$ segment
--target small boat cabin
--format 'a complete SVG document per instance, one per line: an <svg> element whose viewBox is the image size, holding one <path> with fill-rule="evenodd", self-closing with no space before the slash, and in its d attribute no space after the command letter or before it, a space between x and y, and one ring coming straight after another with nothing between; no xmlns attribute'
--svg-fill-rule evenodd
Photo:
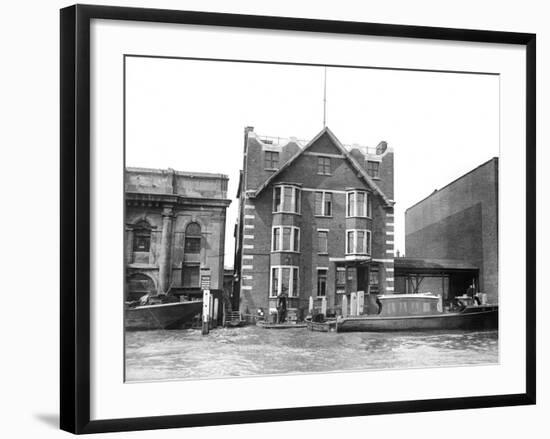
<svg viewBox="0 0 550 439"><path fill-rule="evenodd" d="M441 296L429 294L394 294L390 295L380 295L377 300L379 307L379 316L384 317L403 316L430 315L442 313L442 307Z"/></svg>

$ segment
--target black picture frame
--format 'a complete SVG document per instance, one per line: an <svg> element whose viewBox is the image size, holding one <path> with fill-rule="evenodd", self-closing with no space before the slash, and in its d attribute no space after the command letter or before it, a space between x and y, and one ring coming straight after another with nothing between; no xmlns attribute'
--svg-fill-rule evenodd
<svg viewBox="0 0 550 439"><path fill-rule="evenodd" d="M536 38L535 34L337 21L136 8L80 5L76 5L60 10L60 126L61 206L60 339L60 425L62 429L74 433L90 433L280 421L410 412L417 412L535 404L536 398L536 218L536 137ZM90 23L91 19L124 20L264 29L363 35L522 45L526 48L526 190L526 358L526 393L503 395L325 406L215 413L189 414L121 419L90 420L90 158Z"/></svg>

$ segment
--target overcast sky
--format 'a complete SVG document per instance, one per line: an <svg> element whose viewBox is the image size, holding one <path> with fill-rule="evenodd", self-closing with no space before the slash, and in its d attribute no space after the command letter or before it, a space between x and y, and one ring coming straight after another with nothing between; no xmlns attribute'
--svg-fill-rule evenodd
<svg viewBox="0 0 550 439"><path fill-rule="evenodd" d="M230 177L228 197L233 201L228 211L225 253L225 266L233 266L233 231L238 203L235 197L242 160L244 126L253 126L259 135L312 139L323 127L323 94L324 68L320 67L150 58L126 58L126 166L171 168L182 171L225 173ZM386 140L395 151L395 249L404 252L404 211L416 202L487 160L499 155L499 78L487 75L383 70L359 68L327 68L327 125L343 143L374 147L382 140Z"/></svg>

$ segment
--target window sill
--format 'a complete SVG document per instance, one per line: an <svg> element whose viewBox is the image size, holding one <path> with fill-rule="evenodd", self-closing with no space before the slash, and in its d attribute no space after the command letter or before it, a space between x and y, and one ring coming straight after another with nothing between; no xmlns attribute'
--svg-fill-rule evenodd
<svg viewBox="0 0 550 439"><path fill-rule="evenodd" d="M319 218L333 218L333 215L316 215L318 214L314 215L314 217Z"/></svg>
<svg viewBox="0 0 550 439"><path fill-rule="evenodd" d="M370 219L372 220L372 216L347 216L346 214L346 219L349 218L351 219L352 218Z"/></svg>
<svg viewBox="0 0 550 439"><path fill-rule="evenodd" d="M278 168L264 168L264 171L277 171L280 169Z"/></svg>
<svg viewBox="0 0 550 439"><path fill-rule="evenodd" d="M288 214L297 215L301 215L301 212L282 211L272 211L272 214Z"/></svg>
<svg viewBox="0 0 550 439"><path fill-rule="evenodd" d="M317 175L329 176L333 176L332 175L331 173L319 173L318 171Z"/></svg>
<svg viewBox="0 0 550 439"><path fill-rule="evenodd" d="M298 254L302 253L300 251L284 250L271 250L271 253L289 253Z"/></svg>
<svg viewBox="0 0 550 439"><path fill-rule="evenodd" d="M327 256L330 254L327 252L319 252L318 255L323 256Z"/></svg>

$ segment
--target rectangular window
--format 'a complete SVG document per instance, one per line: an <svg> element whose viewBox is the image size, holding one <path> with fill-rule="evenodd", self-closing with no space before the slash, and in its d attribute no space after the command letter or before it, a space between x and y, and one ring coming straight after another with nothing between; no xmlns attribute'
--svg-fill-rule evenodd
<svg viewBox="0 0 550 439"><path fill-rule="evenodd" d="M328 252L328 231L322 230L324 231L318 231L318 253L323 254L329 253Z"/></svg>
<svg viewBox="0 0 550 439"><path fill-rule="evenodd" d="M288 297L290 294L290 270L292 270L288 267L284 267L280 270L282 270L282 275L281 290L281 294L286 294Z"/></svg>
<svg viewBox="0 0 550 439"><path fill-rule="evenodd" d="M367 172L371 177L375 178L379 178L379 172L380 162L374 161L367 161Z"/></svg>
<svg viewBox="0 0 550 439"><path fill-rule="evenodd" d="M285 294L290 297L297 297L299 289L299 268L294 266L273 266L271 269L271 280L270 297L276 297L282 294Z"/></svg>
<svg viewBox="0 0 550 439"><path fill-rule="evenodd" d="M347 216L349 217L354 216L355 200L355 192L351 192L347 194Z"/></svg>
<svg viewBox="0 0 550 439"><path fill-rule="evenodd" d="M291 246L291 239L292 229L289 227L283 227L282 250L285 251L291 251L292 247Z"/></svg>
<svg viewBox="0 0 550 439"><path fill-rule="evenodd" d="M298 227L290 226L274 226L272 230L272 243L271 247L272 251L283 251L300 252L300 230Z"/></svg>
<svg viewBox="0 0 550 439"><path fill-rule="evenodd" d="M272 277L271 292L271 296L275 298L278 294L279 282L279 269L278 267L274 267L273 269L272 267Z"/></svg>
<svg viewBox="0 0 550 439"><path fill-rule="evenodd" d="M366 253L370 255L371 253L372 236L372 232L368 230L366 232Z"/></svg>
<svg viewBox="0 0 550 439"><path fill-rule="evenodd" d="M195 254L200 253L201 245L201 238L197 237L186 237L185 239L184 252L187 254Z"/></svg>
<svg viewBox="0 0 550 439"><path fill-rule="evenodd" d="M264 156L265 159L264 164L265 169L278 169L279 157L279 152L273 151L265 151Z"/></svg>
<svg viewBox="0 0 550 439"><path fill-rule="evenodd" d="M346 212L348 217L371 217L371 198L368 192L362 191L353 191L347 193L346 202Z"/></svg>
<svg viewBox="0 0 550 439"><path fill-rule="evenodd" d="M275 227L274 229L273 227L272 244L272 251L280 251L280 233L281 231L279 227Z"/></svg>
<svg viewBox="0 0 550 439"><path fill-rule="evenodd" d="M357 193L357 197L356 204L357 202L356 209L356 216L362 217L366 216L366 205L365 201L366 195L364 192L359 192Z"/></svg>
<svg viewBox="0 0 550 439"><path fill-rule="evenodd" d="M293 251L298 252L300 251L300 229L298 228L293 228Z"/></svg>
<svg viewBox="0 0 550 439"><path fill-rule="evenodd" d="M317 269L317 296L320 297L326 296L327 290L327 286L328 270L326 269Z"/></svg>
<svg viewBox="0 0 550 439"><path fill-rule="evenodd" d="M319 216L323 215L323 197L324 193L322 192L315 192L315 215Z"/></svg>
<svg viewBox="0 0 550 439"><path fill-rule="evenodd" d="M134 233L133 251L136 252L149 252L150 248L150 232L148 233Z"/></svg>
<svg viewBox="0 0 550 439"><path fill-rule="evenodd" d="M344 267L337 267L336 270L336 286L340 288L345 287L346 283L346 268Z"/></svg>
<svg viewBox="0 0 550 439"><path fill-rule="evenodd" d="M331 163L330 157L318 157L318 174L325 175L330 175L331 173Z"/></svg>
<svg viewBox="0 0 550 439"><path fill-rule="evenodd" d="M332 192L323 192L319 191L315 193L315 216L332 216Z"/></svg>
<svg viewBox="0 0 550 439"><path fill-rule="evenodd" d="M290 296L292 297L296 297L298 296L299 286L299 282L298 269L299 268L295 267L291 269L293 274L292 279L292 290Z"/></svg>
<svg viewBox="0 0 550 439"><path fill-rule="evenodd" d="M325 195L324 202L324 216L331 216L332 214L332 193L328 192L324 192L324 197Z"/></svg>
<svg viewBox="0 0 550 439"><path fill-rule="evenodd" d="M353 231L349 231L347 232L346 249L346 253L350 254L355 253L355 232Z"/></svg>
<svg viewBox="0 0 550 439"><path fill-rule="evenodd" d="M368 193L366 194L367 200L367 214L366 212L367 217L371 218L372 216L372 197Z"/></svg>
<svg viewBox="0 0 550 439"><path fill-rule="evenodd" d="M346 254L371 254L371 246L372 234L370 230L348 230L346 236Z"/></svg>
<svg viewBox="0 0 550 439"><path fill-rule="evenodd" d="M292 186L276 186L274 189L273 208L273 212L277 212L300 213L301 197L301 192L299 188Z"/></svg>
<svg viewBox="0 0 550 439"><path fill-rule="evenodd" d="M373 265L370 269L369 276L369 284L372 286L378 286L379 282L379 269L378 267Z"/></svg>
<svg viewBox="0 0 550 439"><path fill-rule="evenodd" d="M379 170L380 162L374 161L367 161L367 172L370 176L374 178L378 178L379 176Z"/></svg>
<svg viewBox="0 0 550 439"><path fill-rule="evenodd" d="M281 194L282 190L282 187L275 187L274 190L274 195L273 210L274 212L278 212L282 211L282 204L281 200L282 200Z"/></svg>
<svg viewBox="0 0 550 439"><path fill-rule="evenodd" d="M295 207L294 205L295 203L294 194L294 188L290 187L283 187L283 211L295 212Z"/></svg>
<svg viewBox="0 0 550 439"><path fill-rule="evenodd" d="M356 249L357 253L364 253L366 252L365 243L365 231L359 230L357 231L356 232L356 242L357 240Z"/></svg>
<svg viewBox="0 0 550 439"><path fill-rule="evenodd" d="M200 285L200 268L198 265L194 266L187 266L183 265L183 286L189 288L198 288Z"/></svg>

